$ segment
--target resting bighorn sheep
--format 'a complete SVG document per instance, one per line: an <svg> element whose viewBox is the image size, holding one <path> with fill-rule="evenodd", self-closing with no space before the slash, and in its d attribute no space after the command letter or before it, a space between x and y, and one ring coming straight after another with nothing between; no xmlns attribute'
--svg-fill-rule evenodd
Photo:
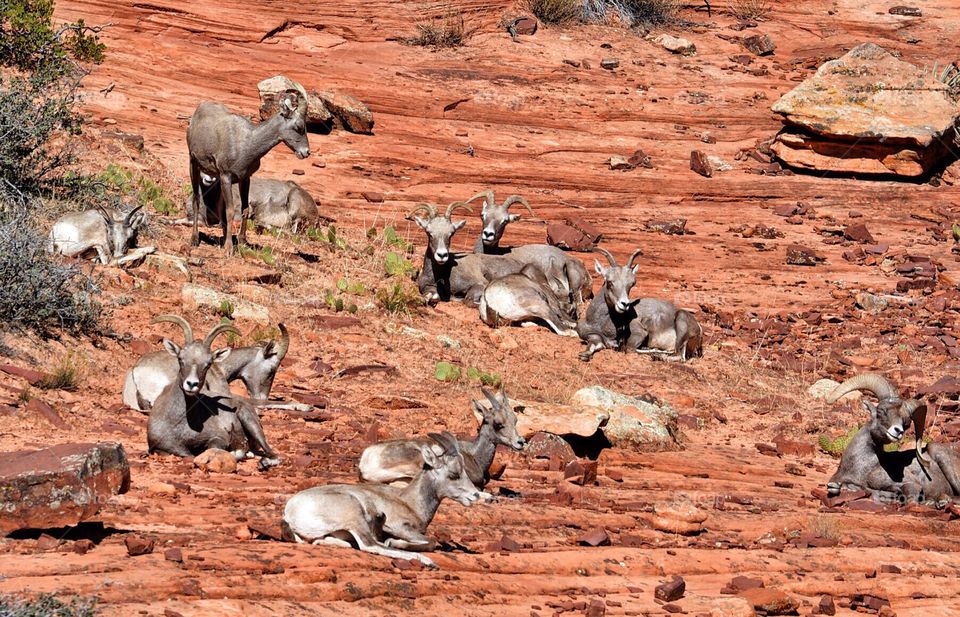
<svg viewBox="0 0 960 617"><path fill-rule="evenodd" d="M504 324L527 322L543 322L556 333L562 336L577 336L576 328L577 310L573 304L560 298L552 286L548 284L547 276L534 264L526 264L519 273L507 275L491 282L484 288L479 304L479 310L482 321L494 328Z"/></svg>
<svg viewBox="0 0 960 617"><path fill-rule="evenodd" d="M134 243L138 231L146 221L146 214L138 212L144 206L140 204L121 217L117 217L106 209L100 206L93 210L67 214L59 218L53 226L49 235L48 251L70 257L81 256L95 251L101 263L105 265L113 259L122 258Z"/></svg>
<svg viewBox="0 0 960 617"><path fill-rule="evenodd" d="M258 170L262 157L282 141L302 160L310 154L306 130L307 94L302 88L284 93L279 100L279 112L269 119L255 125L245 118L231 113L223 104L207 102L201 103L190 118L187 134L193 202L193 246L199 245L198 212L203 203L201 174L216 178L221 188L217 217L223 229L225 251L229 254L233 249L231 229L234 216L233 185L238 183L241 220L238 241L245 244L246 220L249 210L250 177Z"/></svg>
<svg viewBox="0 0 960 617"><path fill-rule="evenodd" d="M483 417L477 436L471 441L459 441L458 445L463 457L463 466L469 479L479 490L489 482L489 469L495 456L497 445L501 444L516 450L522 450L526 442L516 431L517 418L504 390L497 395L485 388L480 389L492 406L488 408L478 401L472 401L473 409ZM423 466L425 450L431 450L436 444L435 440L424 438L392 440L375 444L365 449L361 456L359 464L359 476L362 481L378 483L408 482L415 477Z"/></svg>
<svg viewBox="0 0 960 617"><path fill-rule="evenodd" d="M253 177L250 182L249 199L250 212L249 217L257 226L284 230L297 233L317 224L319 219L333 220L320 214L316 202L310 194L294 181L284 181L275 179ZM206 188L203 197L204 201L200 211L200 223L206 225L219 224L219 220L217 210L220 190L218 181L214 178L201 174L201 182ZM234 204L239 200L239 187L234 184L233 193ZM186 212L191 213L193 196L186 199ZM192 219L186 218L176 222L192 223ZM236 211L234 220L238 222L240 213Z"/></svg>
<svg viewBox="0 0 960 617"><path fill-rule="evenodd" d="M576 329L580 337L589 347L578 356L584 361L589 361L596 352L604 348L653 354L661 359L682 360L702 355L702 328L691 314L666 301L653 299L630 300L629 293L635 284L638 267L634 265L635 259L643 253L639 249L633 253L625 266L619 266L614 256L605 249L598 247L594 251L604 254L610 265L608 269L595 261L595 269L604 279L601 293L592 299L582 320L578 322Z"/></svg>
<svg viewBox="0 0 960 617"><path fill-rule="evenodd" d="M208 372L207 385L224 380L228 383L241 379L251 398L262 400L268 399L278 369L289 348L289 333L282 322L279 326L281 336L279 340L269 340L247 347L234 348L226 358L214 364L210 370L217 374L214 380ZM170 384L175 382L179 371L178 360L166 351L156 351L143 355L126 374L123 392L123 402L130 408L145 411L151 409L162 391Z"/></svg>
<svg viewBox="0 0 960 617"><path fill-rule="evenodd" d="M866 390L878 397L878 404L862 401L864 409L870 414L870 420L856 433L842 455L838 469L827 484L828 495L836 496L843 490L868 490L874 500L897 500L901 498L913 503L928 502L941 506L960 496L960 457L950 447L937 443L927 445L924 452L923 441L927 410L925 403L915 399L902 399L894 385L880 374L866 373L848 379L834 389L827 398L828 403L834 403L847 393L857 390ZM916 441L914 449L900 452L885 452L884 445L901 441L912 422L914 426Z"/></svg>
<svg viewBox="0 0 960 617"><path fill-rule="evenodd" d="M577 308L587 299L592 298L592 281L586 268L580 260L566 253L557 247L545 244L531 244L510 248L501 247L500 242L507 224L520 220L520 216L509 213L510 206L521 204L533 215L533 210L525 199L518 195L509 196L501 205L497 205L493 191L482 191L465 202L468 204L479 198L484 198L481 214L482 229L474 247L474 253L506 255L524 264L533 264L540 268L550 279L555 291L568 295ZM557 287L554 281L562 282L562 289Z"/></svg>
<svg viewBox="0 0 960 617"><path fill-rule="evenodd" d="M410 484L403 488L377 484L319 486L299 492L286 503L282 521L283 538L294 542L357 548L370 553L396 558L417 560L429 567L436 567L433 561L419 552L433 550L437 544L425 534L443 498L452 498L467 507L480 499L481 495L464 471L463 459L456 440L451 434L447 432L430 436L442 449L441 455L428 448L423 451L420 469Z"/></svg>
<svg viewBox="0 0 960 617"><path fill-rule="evenodd" d="M452 298L463 298L467 304L477 306L483 289L488 282L504 275L521 271L522 264L513 259L503 256L476 254L456 254L450 251L450 243L454 234L466 224L465 219L454 223L450 218L459 207L471 211L464 202L452 202L441 216L432 204L419 203L410 214L427 235L428 239L423 264L418 281L418 289L427 303L434 304L439 301L448 301ZM421 218L414 213L425 211L430 218Z"/></svg>
<svg viewBox="0 0 960 617"><path fill-rule="evenodd" d="M219 370L211 370L215 363L224 361L233 351L228 347L212 351L211 344L218 335L225 332L240 333L234 326L222 324L214 327L203 341L194 341L192 327L181 317L174 315L160 315L153 322L169 322L179 325L184 331L185 343L182 348L168 339L163 339L163 344L169 354L176 357L179 367L176 381L165 388L155 402L148 421L147 432L149 451L185 456L196 455L210 448L217 448L231 452L239 461L253 451L261 456L258 467L265 469L279 464L280 460L267 442L255 408L250 402L231 395L226 382Z"/></svg>

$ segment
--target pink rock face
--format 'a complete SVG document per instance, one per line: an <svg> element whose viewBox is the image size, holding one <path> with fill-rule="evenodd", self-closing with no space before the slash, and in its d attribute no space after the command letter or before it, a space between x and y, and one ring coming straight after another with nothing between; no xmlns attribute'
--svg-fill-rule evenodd
<svg viewBox="0 0 960 617"><path fill-rule="evenodd" d="M117 443L83 444L63 444L39 451L3 453L0 457L0 537L19 529L58 527L77 524L94 516L109 497L127 491L130 483L130 472L123 446Z"/></svg>

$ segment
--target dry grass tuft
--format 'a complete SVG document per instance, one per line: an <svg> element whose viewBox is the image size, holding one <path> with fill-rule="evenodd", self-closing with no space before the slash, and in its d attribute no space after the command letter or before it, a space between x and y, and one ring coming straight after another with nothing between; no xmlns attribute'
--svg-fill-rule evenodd
<svg viewBox="0 0 960 617"><path fill-rule="evenodd" d="M737 19L742 21L760 19L764 18L771 12L772 8L770 0L731 0L730 9L730 13Z"/></svg>

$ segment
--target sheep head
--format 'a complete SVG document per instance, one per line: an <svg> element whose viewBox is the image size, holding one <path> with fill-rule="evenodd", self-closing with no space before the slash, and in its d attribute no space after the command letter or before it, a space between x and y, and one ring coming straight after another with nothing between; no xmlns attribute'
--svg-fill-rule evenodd
<svg viewBox="0 0 960 617"><path fill-rule="evenodd" d="M179 365L178 376L179 385L186 395L197 395L204 386L207 373L212 365L227 358L232 350L228 347L212 351L211 346L215 338L222 333L229 332L239 335L240 333L234 326L226 324L217 325L210 331L203 341L194 341L192 329L188 322L178 315L161 315L153 319L154 323L165 322L173 323L180 326L184 330L185 341L182 347L168 339L163 339L163 344L168 353L176 357Z"/></svg>
<svg viewBox="0 0 960 617"><path fill-rule="evenodd" d="M520 204L526 208L532 216L533 211L528 202L521 195L513 195L509 197L500 205L496 204L493 191L488 190L477 194L464 203L468 204L479 198L484 198L483 206L481 212L482 226L481 238L483 245L487 247L498 247L507 224L518 221L521 217L516 214L510 214L509 210L513 205Z"/></svg>
<svg viewBox="0 0 960 617"><path fill-rule="evenodd" d="M281 141L300 159L304 159L309 156L310 151L306 127L308 104L308 97L306 91L298 84L295 89L289 89L282 94L279 100L279 116L281 117L280 136Z"/></svg>
<svg viewBox="0 0 960 617"><path fill-rule="evenodd" d="M485 407L481 402L474 400L472 404L475 412L482 417L483 424L488 425L494 430L496 443L501 444L516 450L522 450L526 444L525 440L517 431L517 416L503 389L496 394L482 386L481 391L490 404L490 408Z"/></svg>
<svg viewBox="0 0 960 617"><path fill-rule="evenodd" d="M636 282L636 276L639 266L634 264L635 259L643 253L640 249L636 250L631 256L626 265L622 266L618 265L615 257L608 250L595 246L594 251L603 254L609 262L609 267L604 267L599 261L595 261L596 272L602 276L604 280L602 292L607 305L612 310L621 314L626 313L636 301L630 301L629 294Z"/></svg>
<svg viewBox="0 0 960 617"><path fill-rule="evenodd" d="M454 222L450 218L457 209L472 210L463 202L452 202L443 215L438 214L436 208L430 204L420 203L409 215L428 236L428 253L431 260L440 265L446 264L450 257L450 245L453 235L466 224L465 220ZM424 210L429 218L423 218L415 214Z"/></svg>

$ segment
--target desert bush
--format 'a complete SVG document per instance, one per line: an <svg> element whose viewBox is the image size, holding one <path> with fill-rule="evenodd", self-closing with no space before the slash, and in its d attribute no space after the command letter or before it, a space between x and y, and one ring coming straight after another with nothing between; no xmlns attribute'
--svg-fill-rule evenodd
<svg viewBox="0 0 960 617"><path fill-rule="evenodd" d="M398 314L410 314L423 305L423 300L417 288L411 281L399 280L377 290L375 296L378 305L389 313Z"/></svg>
<svg viewBox="0 0 960 617"><path fill-rule="evenodd" d="M441 17L427 21L423 21L416 24L416 34L403 40L409 45L439 48L455 48L464 45L471 33L466 30L465 21L462 12L452 11Z"/></svg>
<svg viewBox="0 0 960 617"><path fill-rule="evenodd" d="M74 391L78 387L86 370L85 360L75 351L68 351L59 358L50 368L48 373L37 385L41 390L59 390Z"/></svg>
<svg viewBox="0 0 960 617"><path fill-rule="evenodd" d="M769 0L731 0L730 9L730 13L737 19L742 21L763 18L769 14L772 8Z"/></svg>
<svg viewBox="0 0 960 617"><path fill-rule="evenodd" d="M64 264L46 252L46 239L37 232L23 215L0 219L0 321L12 327L32 331L44 337L54 336L58 331L89 334L98 332L102 309L96 299L100 289L76 266Z"/></svg>
<svg viewBox="0 0 960 617"><path fill-rule="evenodd" d="M581 0L525 0L522 7L531 13L542 22L548 24L566 24L584 19L585 3Z"/></svg>
<svg viewBox="0 0 960 617"><path fill-rule="evenodd" d="M948 63L944 67L940 68L936 62L933 67L933 77L945 84L948 88L949 95L955 100L960 99L960 68L953 64Z"/></svg>
<svg viewBox="0 0 960 617"><path fill-rule="evenodd" d="M620 20L628 22L632 26L657 26L669 24L675 21L680 5L679 0L584 0L584 12L587 20L605 22L612 18L615 14Z"/></svg>
<svg viewBox="0 0 960 617"><path fill-rule="evenodd" d="M44 594L34 599L25 599L7 595L0 595L0 617L93 617L96 613L95 608L96 602L92 599L74 599L67 603L59 599L53 594Z"/></svg>

